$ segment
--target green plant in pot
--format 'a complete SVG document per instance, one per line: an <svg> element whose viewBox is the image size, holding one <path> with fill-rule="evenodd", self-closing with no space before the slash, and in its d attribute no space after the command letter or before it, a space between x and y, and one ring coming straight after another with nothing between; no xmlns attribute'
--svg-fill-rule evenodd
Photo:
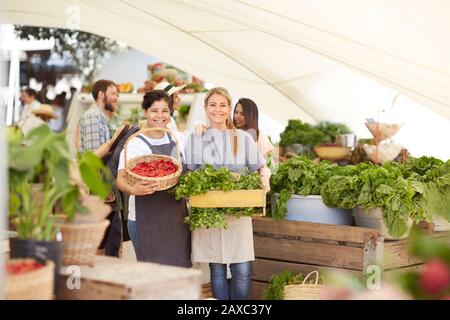
<svg viewBox="0 0 450 320"><path fill-rule="evenodd" d="M349 156L351 149L347 144L349 141L346 140L344 134L350 134L351 130L345 124L328 122L321 122L315 127L325 135L326 141L317 146L313 148L315 153L322 159L334 161L344 160Z"/></svg>
<svg viewBox="0 0 450 320"><path fill-rule="evenodd" d="M314 158L315 156L311 149L313 147L327 141L327 136L322 132L313 126L307 123L302 122L301 120L292 119L288 121L288 125L285 129L281 134L280 145L285 147L287 153L303 154L309 158Z"/></svg>
<svg viewBox="0 0 450 320"><path fill-rule="evenodd" d="M53 260L55 264L55 272L57 276L61 264L62 242L57 240L58 229L53 211L56 204L60 203L69 220L74 220L75 213L89 213L80 200L83 191L78 184L71 179L71 171L75 166L71 158L65 135L53 133L46 125L35 129L24 137L21 131L12 127L8 128L9 184L9 215L10 223L17 233L19 237L10 239L10 252L11 258L35 258L39 260ZM82 180L91 190L101 196L105 197L108 190L107 186L103 181L100 171L103 169L101 163L92 160L95 156L91 154L82 155L77 165L82 169L84 176ZM56 278L56 289L58 285L58 276Z"/></svg>
<svg viewBox="0 0 450 320"><path fill-rule="evenodd" d="M352 133L351 129L346 125L341 123L336 123L324 121L322 121L315 127L319 130L326 136L327 143L334 145L337 145L337 141L340 135Z"/></svg>

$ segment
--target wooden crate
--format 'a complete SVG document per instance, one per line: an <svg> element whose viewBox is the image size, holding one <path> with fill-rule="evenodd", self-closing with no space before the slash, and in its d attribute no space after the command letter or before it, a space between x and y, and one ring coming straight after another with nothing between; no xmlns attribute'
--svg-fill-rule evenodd
<svg viewBox="0 0 450 320"><path fill-rule="evenodd" d="M243 190L221 191L209 191L209 192L191 197L189 201L190 206L194 208L233 208L258 207L262 208L262 214L257 214L260 215L265 216L266 206L266 193L261 189L259 190Z"/></svg>
<svg viewBox="0 0 450 320"><path fill-rule="evenodd" d="M254 299L260 299L262 290L266 287L271 276L287 270L294 272L306 274L314 270L324 271L337 271L346 272L360 277L364 277L369 266L378 265L384 276L390 276L399 270L418 269L424 261L410 255L408 250L410 243L408 239L397 241L384 241L377 230L366 228L291 221L277 221L263 217L253 219L254 243L256 260L252 264L252 294ZM450 232L444 232L434 233L430 232L430 237L446 239L450 244Z"/></svg>
<svg viewBox="0 0 450 320"><path fill-rule="evenodd" d="M149 299L184 299L188 300L200 298L202 293L201 282L201 271L199 270L175 267L151 263L128 261L116 258L99 256L92 265L80 266L78 270L76 266L66 266L61 269L61 293L58 299L78 299L95 300L99 299L110 300ZM80 288L76 288L77 275L79 275Z"/></svg>
<svg viewBox="0 0 450 320"><path fill-rule="evenodd" d="M234 190L232 191L210 191L206 193L190 197L190 203L191 207L204 208L219 208L234 207L232 208L241 207L265 207L266 203L266 198L264 190Z"/></svg>

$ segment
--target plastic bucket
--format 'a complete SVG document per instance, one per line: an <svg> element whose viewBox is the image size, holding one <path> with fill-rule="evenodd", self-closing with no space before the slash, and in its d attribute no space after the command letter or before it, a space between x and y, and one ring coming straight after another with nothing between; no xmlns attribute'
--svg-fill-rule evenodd
<svg viewBox="0 0 450 320"><path fill-rule="evenodd" d="M290 199L287 203L287 211L286 220L300 221L316 223L342 225L352 225L352 215L351 210L327 207L323 202L321 196L317 195L306 196L292 195ZM275 202L278 198L278 194L272 194L272 212L274 209Z"/></svg>

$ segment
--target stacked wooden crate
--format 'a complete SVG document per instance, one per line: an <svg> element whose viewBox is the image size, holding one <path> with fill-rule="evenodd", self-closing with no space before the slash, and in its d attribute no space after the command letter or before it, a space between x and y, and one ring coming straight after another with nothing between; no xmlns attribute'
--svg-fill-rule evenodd
<svg viewBox="0 0 450 320"><path fill-rule="evenodd" d="M320 224L294 221L277 221L267 218L262 217L253 219L254 242L256 259L253 263L252 270L252 295L254 299L260 299L262 290L267 286L271 276L287 270L306 274L314 270L325 271L338 271L347 272L362 278L369 271L368 266L378 266L380 271L388 276L398 270L415 269L419 268L423 261L413 256L409 252L410 240L390 241L384 241L377 230L357 227ZM433 238L442 238L450 243L450 232L430 233Z"/></svg>
<svg viewBox="0 0 450 320"><path fill-rule="evenodd" d="M117 300L140 299L181 299L185 300L200 299L202 294L201 281L201 271L199 270L175 267L152 263L128 261L111 257L98 256L93 264L82 266L64 266L61 272L61 292L60 299L81 299L86 300L95 299Z"/></svg>

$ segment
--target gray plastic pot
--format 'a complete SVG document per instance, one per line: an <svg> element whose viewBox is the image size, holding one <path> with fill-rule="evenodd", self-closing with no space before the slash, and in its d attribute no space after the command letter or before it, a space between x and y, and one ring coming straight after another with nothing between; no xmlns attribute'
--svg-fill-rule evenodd
<svg viewBox="0 0 450 320"><path fill-rule="evenodd" d="M331 208L326 206L323 202L321 196L317 195L304 196L296 195L292 195L290 199L287 203L287 207L288 211L286 216L286 220L291 220L326 224L345 225L352 225L352 211L338 208ZM278 194L272 194L272 212L274 209L275 202L278 198Z"/></svg>
<svg viewBox="0 0 450 320"><path fill-rule="evenodd" d="M360 227L364 227L369 228L378 229L383 237L388 240L399 240L407 238L409 236L411 229L413 225L413 220L409 217L408 224L408 228L406 232L402 236L398 237L392 236L389 232L383 218L383 208L372 208L367 210L367 213L363 207L359 207L354 209L354 214L356 225Z"/></svg>

